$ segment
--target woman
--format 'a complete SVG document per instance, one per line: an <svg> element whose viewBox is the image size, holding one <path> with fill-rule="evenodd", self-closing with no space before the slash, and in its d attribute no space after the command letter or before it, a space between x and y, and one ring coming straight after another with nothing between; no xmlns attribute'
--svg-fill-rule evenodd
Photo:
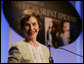
<svg viewBox="0 0 84 64"><path fill-rule="evenodd" d="M47 34L47 41L48 45L52 46L52 34L51 36L52 27L48 27Z"/></svg>
<svg viewBox="0 0 84 64"><path fill-rule="evenodd" d="M62 27L63 25L62 29L62 33L60 35L61 39L63 43L63 45L68 45L70 41L70 22L68 21L66 21L61 24L63 24Z"/></svg>
<svg viewBox="0 0 84 64"><path fill-rule="evenodd" d="M24 35L25 39L25 40L15 43L12 45L9 51L8 63L49 63L49 50L46 48L47 47L39 43L36 39L36 37L42 25L42 19L40 15L37 11L33 10L25 10L22 15L20 23L21 29Z"/></svg>

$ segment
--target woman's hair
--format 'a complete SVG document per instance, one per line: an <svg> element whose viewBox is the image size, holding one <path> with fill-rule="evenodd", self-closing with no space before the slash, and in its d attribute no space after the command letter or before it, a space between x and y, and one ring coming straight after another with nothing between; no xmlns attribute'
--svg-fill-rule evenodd
<svg viewBox="0 0 84 64"><path fill-rule="evenodd" d="M20 23L20 27L22 31L24 27L26 21L29 20L30 17L32 16L36 17L39 27L40 29L42 27L42 23L43 23L41 14L35 10L33 9L29 9L31 10L24 10L21 16Z"/></svg>

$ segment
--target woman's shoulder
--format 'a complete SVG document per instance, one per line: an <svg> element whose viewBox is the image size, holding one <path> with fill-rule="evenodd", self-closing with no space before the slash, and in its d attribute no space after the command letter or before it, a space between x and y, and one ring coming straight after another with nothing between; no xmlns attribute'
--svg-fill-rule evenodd
<svg viewBox="0 0 84 64"><path fill-rule="evenodd" d="M46 45L44 45L40 43L41 46L43 50L49 51L49 50Z"/></svg>
<svg viewBox="0 0 84 64"><path fill-rule="evenodd" d="M48 47L42 44L40 44L41 46L41 48L46 58L49 58L50 53L48 48L46 48Z"/></svg>
<svg viewBox="0 0 84 64"><path fill-rule="evenodd" d="M23 44L24 40L20 40L22 41L16 42L10 45L10 49L12 47L17 47L17 48L22 46L24 43Z"/></svg>
<svg viewBox="0 0 84 64"><path fill-rule="evenodd" d="M9 49L9 50L12 49L16 49L22 53L27 51L24 51L28 48L25 41L23 39L22 41L16 42L11 45Z"/></svg>

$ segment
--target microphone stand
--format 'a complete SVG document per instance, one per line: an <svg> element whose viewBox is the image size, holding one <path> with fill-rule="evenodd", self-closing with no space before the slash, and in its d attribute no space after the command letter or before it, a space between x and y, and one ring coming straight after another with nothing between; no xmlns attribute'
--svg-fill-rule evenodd
<svg viewBox="0 0 84 64"><path fill-rule="evenodd" d="M54 63L53 58L51 56L51 49L50 51L51 46L49 44L49 50L50 54L49 59L49 63Z"/></svg>

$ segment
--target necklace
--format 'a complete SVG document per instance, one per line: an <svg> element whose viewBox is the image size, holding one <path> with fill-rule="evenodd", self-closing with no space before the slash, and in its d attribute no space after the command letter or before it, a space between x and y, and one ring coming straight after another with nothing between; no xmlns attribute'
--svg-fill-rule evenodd
<svg viewBox="0 0 84 64"><path fill-rule="evenodd" d="M37 47L34 46L29 43L28 42L28 47L33 61L35 62L33 63L45 63L45 59L42 52L40 44L38 43L39 46Z"/></svg>

